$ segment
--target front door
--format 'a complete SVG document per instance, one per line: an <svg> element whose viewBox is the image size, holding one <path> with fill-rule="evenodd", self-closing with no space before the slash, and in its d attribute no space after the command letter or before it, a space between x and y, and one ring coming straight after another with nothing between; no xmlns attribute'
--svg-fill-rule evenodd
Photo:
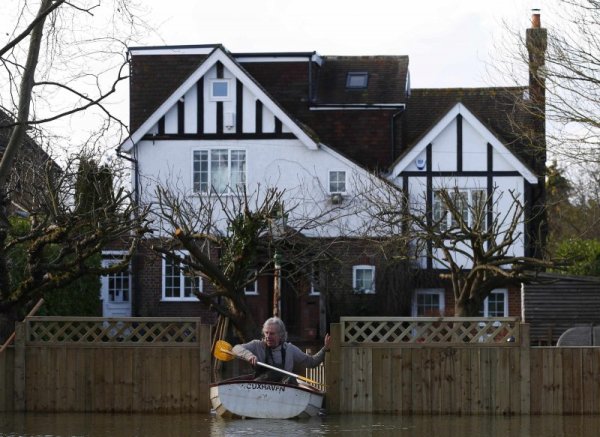
<svg viewBox="0 0 600 437"><path fill-rule="evenodd" d="M103 317L131 317L131 277L129 269L123 271L102 276L101 296L103 312ZM114 263L118 262L123 253L121 252L103 252L103 266L109 266Z"/></svg>

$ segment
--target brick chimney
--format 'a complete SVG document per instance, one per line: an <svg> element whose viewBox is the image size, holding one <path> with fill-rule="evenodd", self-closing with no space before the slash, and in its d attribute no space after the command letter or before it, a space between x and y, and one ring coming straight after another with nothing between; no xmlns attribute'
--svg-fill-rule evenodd
<svg viewBox="0 0 600 437"><path fill-rule="evenodd" d="M531 187L530 197L531 213L531 219L527 226L527 233L530 239L526 249L526 256L543 257L546 241L546 236L548 232L546 211L545 207L546 199L545 179L546 167L546 125L545 108L546 104L544 68L547 45L547 30L541 27L540 10L535 8L532 12L531 28L526 29L526 45L529 57L529 102L528 109L531 121L529 139L531 143L528 148L531 160L530 164L538 176L538 184Z"/></svg>
<svg viewBox="0 0 600 437"><path fill-rule="evenodd" d="M545 62L545 56L547 45L547 30L541 27L540 9L532 9L531 28L526 29L526 44L529 56L529 95L533 102L541 106L540 110L544 111L545 99L545 81L541 69Z"/></svg>

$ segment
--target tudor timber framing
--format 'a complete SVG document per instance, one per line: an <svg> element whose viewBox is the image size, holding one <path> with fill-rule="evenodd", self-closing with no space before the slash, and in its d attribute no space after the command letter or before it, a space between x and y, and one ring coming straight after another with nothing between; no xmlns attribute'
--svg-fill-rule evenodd
<svg viewBox="0 0 600 437"><path fill-rule="evenodd" d="M261 104L267 106L274 117L274 124L278 120L289 129L290 133L309 149L316 150L321 145L314 139L288 115L286 111L265 92L238 64L230 55L226 54L222 47L216 47L208 57L195 72L190 75L160 106L148 119L119 146L123 151L129 153L138 142L145 138L154 126L160 124L166 113L177 104L194 85L214 66L220 64L234 76L236 85L241 84L249 90ZM274 135L284 135L278 133L276 128ZM217 135L220 132L217 127Z"/></svg>

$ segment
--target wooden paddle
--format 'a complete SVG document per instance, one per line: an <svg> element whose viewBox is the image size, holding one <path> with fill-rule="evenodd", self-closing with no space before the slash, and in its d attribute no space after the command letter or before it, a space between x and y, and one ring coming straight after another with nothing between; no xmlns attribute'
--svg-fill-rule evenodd
<svg viewBox="0 0 600 437"><path fill-rule="evenodd" d="M240 358L236 354L232 352L232 345L227 342L223 340L218 340L215 345L215 348L213 354L218 360L223 361L229 361L235 358ZM276 367L270 365L259 361L257 361L257 365L279 372L286 375L291 376L310 383L318 385L326 385L316 381Z"/></svg>

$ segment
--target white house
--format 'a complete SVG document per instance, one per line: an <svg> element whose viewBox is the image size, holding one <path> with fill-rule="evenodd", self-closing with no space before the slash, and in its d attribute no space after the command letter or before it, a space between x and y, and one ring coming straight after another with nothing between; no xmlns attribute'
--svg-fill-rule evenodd
<svg viewBox="0 0 600 437"><path fill-rule="evenodd" d="M546 153L532 152L532 146L513 132L511 121L517 112L515 102L528 97L527 88L411 89L407 56L321 56L315 52L295 53L231 53L221 45L131 47L130 136L119 148L133 163L133 182L139 202L152 202L156 185L171 184L190 196L207 196L214 191L226 196L233 187L245 186L249 192L268 185L284 189L291 200L302 203L305 211L322 212L328 208L348 205L342 222L309 236L333 236L360 226L362 217L352 210L359 185L376 175L397 185L415 198L419 196L434 209L436 188L458 187L469 200L479 192L514 190L531 209L544 203L543 171ZM116 282L129 289L115 294L107 280L104 287L105 304L120 295L120 308L133 315L187 315L204 314L198 303L185 290L185 278L166 262L139 255L125 281ZM362 253L347 265L347 279L352 288L377 294L375 283L382 279L372 258ZM413 314L423 314L449 306L443 288L427 287L414 290ZM308 294L288 316L288 324L299 327L297 335L302 336L319 312L307 309L317 294ZM540 223L528 221L522 224L523 239L514 252L535 256L538 243L532 230ZM508 290L500 290L490 315L508 315L510 310ZM257 308L268 304L269 289L261 290L260 282L251 293L257 296ZM421 267L425 269L441 268L429 259ZM114 310L105 305L107 316Z"/></svg>

